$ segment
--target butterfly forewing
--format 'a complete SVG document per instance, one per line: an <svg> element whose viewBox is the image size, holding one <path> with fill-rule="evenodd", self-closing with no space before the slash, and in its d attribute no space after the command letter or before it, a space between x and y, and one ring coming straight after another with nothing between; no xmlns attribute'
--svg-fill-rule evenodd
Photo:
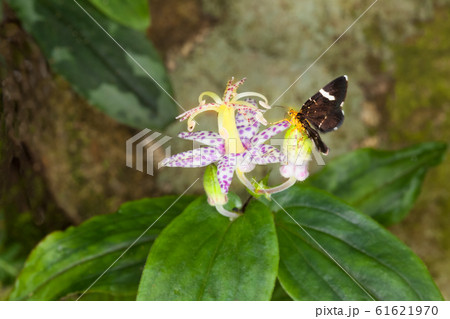
<svg viewBox="0 0 450 319"><path fill-rule="evenodd" d="M328 132L338 128L342 123L344 119L344 115L342 109L343 103L346 96L347 86L347 76L341 76L330 82L305 102L300 111L300 116L305 118L317 129L321 132Z"/></svg>

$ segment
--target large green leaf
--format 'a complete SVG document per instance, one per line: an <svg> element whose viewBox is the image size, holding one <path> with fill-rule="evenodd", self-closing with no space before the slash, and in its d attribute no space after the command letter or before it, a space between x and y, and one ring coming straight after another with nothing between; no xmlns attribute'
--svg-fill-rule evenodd
<svg viewBox="0 0 450 319"><path fill-rule="evenodd" d="M149 27L150 23L150 13L148 4L149 0L88 0L96 7L105 14L116 21L124 25L140 30L144 30Z"/></svg>
<svg viewBox="0 0 450 319"><path fill-rule="evenodd" d="M10 296L10 300L45 300L74 299L87 289L150 225L155 224L125 253L88 292L82 299L135 299L140 276L150 247L158 234L174 217L178 215L193 198L185 196L176 201L175 195L160 198L139 200L127 203L121 206L117 213L95 217L76 227L72 227L62 232L55 232L46 237L30 254Z"/></svg>
<svg viewBox="0 0 450 319"><path fill-rule="evenodd" d="M278 247L272 213L263 204L256 202L250 203L246 210L244 215L231 222L226 217L219 215L215 209L207 204L204 197L194 202L161 233L150 252L139 287L138 300L270 300L275 283L278 265Z"/></svg>
<svg viewBox="0 0 450 319"><path fill-rule="evenodd" d="M271 301L291 301L293 300L286 292L281 285L279 281L280 280L277 280L272 296Z"/></svg>
<svg viewBox="0 0 450 319"><path fill-rule="evenodd" d="M172 94L171 86L163 64L155 49L142 32L127 28L111 20L107 19L85 0L72 1L62 0L7 0L17 14L26 30L35 38L48 60L53 70L65 77L72 85L76 91L85 97L94 105L118 121L137 128L149 127L162 128L171 121L178 111L173 101L159 86L160 85L170 94ZM111 36L113 40L89 17L88 12ZM139 66L134 59L156 80L154 82ZM126 54L114 41L120 44L130 55Z"/></svg>
<svg viewBox="0 0 450 319"><path fill-rule="evenodd" d="M302 186L296 186L274 197L275 202L282 203L284 210L280 208L275 217L280 249L279 279L284 289L296 300L377 300L441 300L442 297L423 263L412 251L389 232L369 217L322 191Z"/></svg>
<svg viewBox="0 0 450 319"><path fill-rule="evenodd" d="M429 168L441 162L446 150L446 144L435 142L421 144L398 151L383 151L371 149L361 149L344 155L335 159L328 164L319 172L310 177L308 184L325 190L339 197L383 224L388 225L395 223L403 219L411 209L419 193L425 174Z"/></svg>

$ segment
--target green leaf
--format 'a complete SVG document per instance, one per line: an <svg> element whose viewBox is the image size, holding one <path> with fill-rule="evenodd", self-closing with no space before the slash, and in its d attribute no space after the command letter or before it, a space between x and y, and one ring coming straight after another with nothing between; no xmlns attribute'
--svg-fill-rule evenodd
<svg viewBox="0 0 450 319"><path fill-rule="evenodd" d="M161 233L150 252L139 287L137 300L270 300L275 283L278 265L278 247L272 213L265 206L257 202L250 203L246 210L244 215L231 222L225 217L218 214L214 207L208 205L204 197L194 202Z"/></svg>
<svg viewBox="0 0 450 319"><path fill-rule="evenodd" d="M280 250L279 280L287 293L296 300L378 300L443 300L440 293L423 263L413 252L388 231L370 218L325 192L312 188L297 186L275 196L274 200L283 206L284 210L280 208L275 217Z"/></svg>
<svg viewBox="0 0 450 319"><path fill-rule="evenodd" d="M121 206L117 213L95 217L76 227L71 227L64 231L55 232L46 237L30 254L10 296L10 300L44 300L75 299L89 287L148 227L154 224L105 274L88 292L82 299L112 300L119 299L135 299L140 276L149 250L156 237L160 232L194 198L185 196L176 201L175 195L153 199L144 199L127 203Z"/></svg>
<svg viewBox="0 0 450 319"><path fill-rule="evenodd" d="M8 245L8 247L4 247L0 242L0 288L3 284L11 282L12 283L18 274L20 270L23 265L24 259L21 255L21 249L20 245L16 243Z"/></svg>
<svg viewBox="0 0 450 319"><path fill-rule="evenodd" d="M293 300L286 292L281 285L279 281L280 280L277 280L272 296L271 301L291 301Z"/></svg>
<svg viewBox="0 0 450 319"><path fill-rule="evenodd" d="M400 221L406 216L412 207L419 193L425 174L429 168L438 164L442 161L446 148L446 143L431 142L421 144L398 151L382 151L371 149L361 149L347 154L335 159L328 164L319 172L310 177L308 184L327 191L339 197L384 225L390 225Z"/></svg>
<svg viewBox="0 0 450 319"><path fill-rule="evenodd" d="M144 30L150 26L150 13L149 9L148 0L90 0L90 2L102 12L114 20L126 26L139 30Z"/></svg>
<svg viewBox="0 0 450 319"><path fill-rule="evenodd" d="M163 89L172 94L171 85L163 64L155 49L142 32L126 28L111 20L107 19L85 0L74 1L58 0L7 0L15 11L25 28L35 39L42 50L53 70L60 74L70 82L74 89L96 107L118 121L136 128L162 128L173 120L178 111L174 103ZM111 35L112 39L89 17L88 13ZM153 77L155 82L143 71L135 61ZM114 41L120 44L129 54L128 56Z"/></svg>

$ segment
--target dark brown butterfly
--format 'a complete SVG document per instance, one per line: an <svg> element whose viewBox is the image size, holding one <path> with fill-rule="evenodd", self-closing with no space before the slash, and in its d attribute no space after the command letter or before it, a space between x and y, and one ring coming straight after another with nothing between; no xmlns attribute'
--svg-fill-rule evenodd
<svg viewBox="0 0 450 319"><path fill-rule="evenodd" d="M335 79L326 85L304 103L298 113L291 109L289 113L292 123L306 130L309 138L313 140L316 147L323 154L328 154L329 149L321 139L319 134L316 130L322 133L326 133L337 129L343 123L344 115L342 108L346 96L348 80L346 75Z"/></svg>

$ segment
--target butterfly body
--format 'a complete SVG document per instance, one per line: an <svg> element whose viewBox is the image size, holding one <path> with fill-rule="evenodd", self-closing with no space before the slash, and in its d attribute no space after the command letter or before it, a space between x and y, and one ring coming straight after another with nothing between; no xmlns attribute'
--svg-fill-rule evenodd
<svg viewBox="0 0 450 319"><path fill-rule="evenodd" d="M304 103L298 113L293 109L289 110L290 122L298 128L306 131L310 139L312 139L317 149L322 153L326 155L329 150L325 143L322 140L317 130L322 133L326 133L338 129L343 122L344 118L344 113L342 109L346 95L347 87L347 76L344 75L335 79L326 85Z"/></svg>

